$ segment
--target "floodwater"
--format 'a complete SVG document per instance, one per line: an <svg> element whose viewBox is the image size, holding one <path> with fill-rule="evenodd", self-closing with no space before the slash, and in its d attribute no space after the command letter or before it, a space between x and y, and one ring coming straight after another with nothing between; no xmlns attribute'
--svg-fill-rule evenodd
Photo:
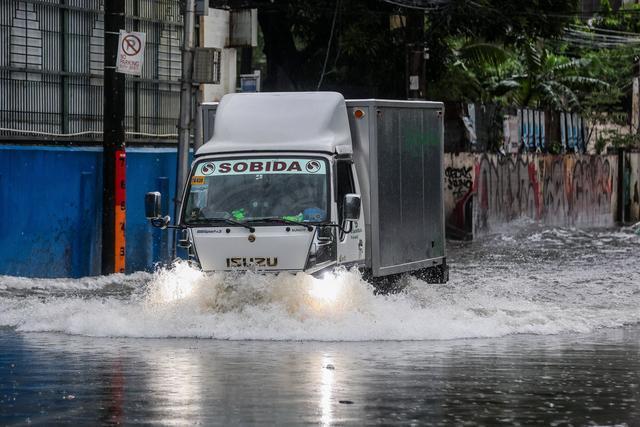
<svg viewBox="0 0 640 427"><path fill-rule="evenodd" d="M447 285L430 285L408 278L402 294L377 296L356 272L346 271L317 280L306 276L206 276L182 264L158 272L83 279L33 279L0 277L0 424L125 423L232 425L243 424L381 424L486 425L640 425L640 238L632 229L582 230L543 227L524 223L470 243L448 243L451 280Z"/></svg>

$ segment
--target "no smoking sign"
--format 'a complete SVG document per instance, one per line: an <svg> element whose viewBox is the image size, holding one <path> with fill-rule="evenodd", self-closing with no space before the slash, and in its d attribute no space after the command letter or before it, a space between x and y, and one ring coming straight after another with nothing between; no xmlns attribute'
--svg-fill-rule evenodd
<svg viewBox="0 0 640 427"><path fill-rule="evenodd" d="M141 76L142 68L144 58L145 33L137 32L127 32L120 29L116 66L116 71L122 73Z"/></svg>

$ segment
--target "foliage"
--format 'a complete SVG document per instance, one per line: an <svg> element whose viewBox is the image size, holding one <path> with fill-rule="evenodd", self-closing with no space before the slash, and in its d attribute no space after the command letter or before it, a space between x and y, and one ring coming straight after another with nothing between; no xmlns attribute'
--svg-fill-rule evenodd
<svg viewBox="0 0 640 427"><path fill-rule="evenodd" d="M625 133L621 133L614 130L606 130L604 136L599 137L596 143L596 153L602 153L607 146L611 146L615 148L636 149L640 149L640 134Z"/></svg>
<svg viewBox="0 0 640 427"><path fill-rule="evenodd" d="M591 61L585 58L573 59L552 53L541 44L529 39L523 38L510 50L494 44L486 43L466 43L459 45L452 43L454 61L447 74L444 86L449 88L451 95L463 94L468 101L493 102L535 108L547 108L567 110L577 110L581 108L581 101L587 98L592 90L597 89L605 90L609 85L603 80L591 75L589 67Z"/></svg>
<svg viewBox="0 0 640 427"><path fill-rule="evenodd" d="M560 110L579 110L581 106L581 98L594 89L606 89L609 85L603 80L589 76L586 69L590 63L589 59L581 58L569 58L557 55L544 48L538 48L534 42L528 40L523 42L521 48L524 68L521 74L512 76L512 80L519 84L513 94L513 98L518 106L532 106L538 108L550 108Z"/></svg>
<svg viewBox="0 0 640 427"><path fill-rule="evenodd" d="M455 63L455 53L450 43L456 43L456 38L486 42L510 49L521 39L555 38L561 35L567 23L571 21L577 10L578 0L561 1L547 0L478 0L474 1L460 0L450 0L441 8L429 13L427 19L427 42L432 53L427 66L431 80L437 84L449 70L449 66Z"/></svg>
<svg viewBox="0 0 640 427"><path fill-rule="evenodd" d="M331 0L323 3L313 0L255 0L257 4L261 30L260 41L266 60L263 71L263 89L272 90L338 90L348 97L371 97L404 98L406 94L407 43L423 40L430 51L426 63L427 97L435 100L478 103L494 107L492 116L484 119L494 123L498 132L502 129L500 118L506 107L516 106L549 110L577 111L591 123L602 124L604 129L612 128L611 124L627 125L631 106L631 82L634 74L633 63L638 62L640 42L633 45L633 39L640 37L640 5L626 5L615 11L608 0L602 0L601 13L588 21L580 20L577 13L578 0L447 0L425 13L400 7L382 0ZM638 137L603 130L598 137L595 150L603 151L608 146L639 146ZM562 150L559 145L548 148L553 152Z"/></svg>
<svg viewBox="0 0 640 427"><path fill-rule="evenodd" d="M595 150L596 154L602 154L608 142L605 138L601 137L598 137L595 144Z"/></svg>
<svg viewBox="0 0 640 427"><path fill-rule="evenodd" d="M607 82L608 88L595 88L583 99L583 114L591 123L627 126L631 109L631 102L632 80L635 72L633 67L639 60L638 49L640 43L633 43L633 38L640 38L640 5L636 4L626 5L616 11L612 9L608 1L604 0L601 6L601 14L592 19L590 24L593 28L604 29L600 33L611 34L614 40L628 40L616 47L609 46L604 48L596 46L589 46L571 50L570 54L584 58L590 62L589 72L591 76ZM609 145L616 147L640 147L637 135L628 135L612 130L607 130L597 139L595 148L597 152L602 152Z"/></svg>
<svg viewBox="0 0 640 427"><path fill-rule="evenodd" d="M308 0L265 1L259 9L259 19L265 42L264 50L268 61L265 86L273 90L294 90L315 89L322 78L323 88L342 90L346 95L405 97L406 61L406 43L411 41L411 34L424 32L430 55L427 63L428 93L437 92L445 82L472 73L476 80L466 79L464 85L456 87L458 97L491 97L492 82L485 83L486 73L476 70L466 70L459 65L484 59L474 55L487 53L493 47L510 46L523 37L557 37L576 10L577 0L559 2L554 0L449 0L419 19L419 29L411 27L407 18L412 12L380 0L335 0L327 2ZM460 40L483 40L486 46L459 52L460 58L449 44ZM390 17L401 16L397 21L400 25L390 26ZM321 74L326 57L327 70ZM333 36L331 30L335 15L335 23ZM497 49L491 55L499 54Z"/></svg>
<svg viewBox="0 0 640 427"><path fill-rule="evenodd" d="M404 9L380 0L333 0L325 3L312 0L264 0L258 11L267 62L263 83L266 90L337 90L349 97L377 97L404 98L406 94L407 43L424 38L430 54L426 66L428 98L446 101L477 102L486 105L497 105L495 117L500 117L500 107L513 106L571 111L578 111L592 123L626 124L630 109L630 86L638 45L616 47L606 43L596 44L609 34L623 41L640 32L640 5L629 5L616 12L603 0L602 13L589 21L589 25L610 31L591 30L577 16L577 1L533 0L450 0L425 13ZM577 28L583 33L593 31L595 44L575 43L563 38L566 28ZM619 136L605 136L605 141L596 143L602 150L608 142L627 145Z"/></svg>
<svg viewBox="0 0 640 427"><path fill-rule="evenodd" d="M616 31L620 31L634 33L640 33L640 4L627 4L618 10L614 11L608 0L602 0L600 8L601 12L593 21L593 25L596 27Z"/></svg>
<svg viewBox="0 0 640 427"><path fill-rule="evenodd" d="M634 63L637 59L638 46L630 45L607 49L583 49L579 54L591 61L593 65L591 70L592 75L609 82L610 86L609 90L604 93L594 93L593 98L590 102L599 109L609 112L617 112L630 109L631 100L630 96L631 92L632 79L634 74Z"/></svg>
<svg viewBox="0 0 640 427"><path fill-rule="evenodd" d="M376 96L397 97L404 93L404 79L390 76L404 76L404 38L403 29L390 29L389 16L395 13L397 8L381 1L353 0L336 0L329 2L320 2L309 0L291 0L284 2L278 2L258 10L262 31L265 35L265 51L269 65L265 83L268 90L315 90L322 79L322 90L338 89L348 96ZM291 47L285 55L279 55L285 38L291 38ZM273 26L264 25L269 19L277 19ZM326 58L327 62L325 73L321 74Z"/></svg>

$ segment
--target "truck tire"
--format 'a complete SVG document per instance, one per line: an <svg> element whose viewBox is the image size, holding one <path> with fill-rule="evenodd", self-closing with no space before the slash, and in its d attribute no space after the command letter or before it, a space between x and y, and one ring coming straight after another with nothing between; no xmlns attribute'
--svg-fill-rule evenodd
<svg viewBox="0 0 640 427"><path fill-rule="evenodd" d="M446 260L443 260L443 264L432 267L425 268L417 271L413 274L419 279L431 284L444 284L448 282L449 278L449 269L446 263Z"/></svg>
<svg viewBox="0 0 640 427"><path fill-rule="evenodd" d="M374 277L370 269L366 269L362 271L362 278L373 286L375 294L392 294L400 292L405 287L405 283L401 279L405 276L402 274L395 274L378 277Z"/></svg>

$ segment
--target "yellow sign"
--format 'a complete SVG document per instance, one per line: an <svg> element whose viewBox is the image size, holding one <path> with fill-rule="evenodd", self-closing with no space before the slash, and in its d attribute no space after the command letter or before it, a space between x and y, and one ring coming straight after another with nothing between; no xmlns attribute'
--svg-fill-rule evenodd
<svg viewBox="0 0 640 427"><path fill-rule="evenodd" d="M193 176L192 179L191 184L194 185L204 185L205 183L205 177L203 176Z"/></svg>

